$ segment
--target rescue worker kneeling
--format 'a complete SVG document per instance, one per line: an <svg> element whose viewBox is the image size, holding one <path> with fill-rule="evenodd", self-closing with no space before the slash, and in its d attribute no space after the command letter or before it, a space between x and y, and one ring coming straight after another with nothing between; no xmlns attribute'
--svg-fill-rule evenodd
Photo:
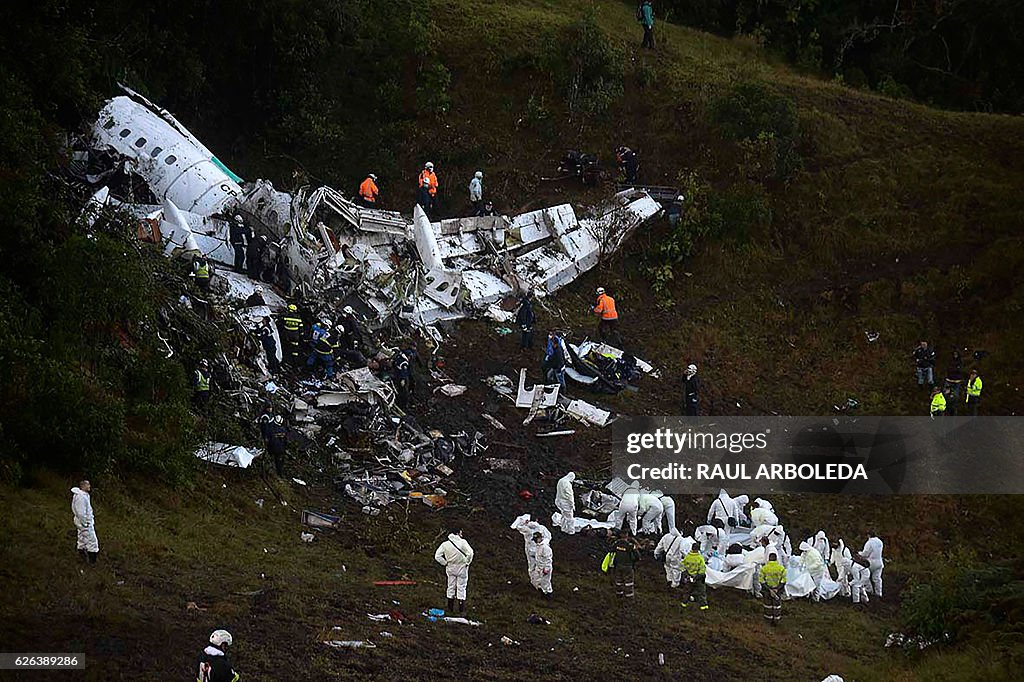
<svg viewBox="0 0 1024 682"><path fill-rule="evenodd" d="M682 578L681 587L683 595L682 607L688 607L691 599L698 604L701 610L707 610L709 607L707 603L706 578L706 563L696 544L691 547L682 562Z"/></svg>
<svg viewBox="0 0 1024 682"><path fill-rule="evenodd" d="M762 586L764 616L773 626L778 624L781 619L781 608L782 596L786 581L786 569L778 562L776 553L769 553L769 560L760 570L759 580Z"/></svg>

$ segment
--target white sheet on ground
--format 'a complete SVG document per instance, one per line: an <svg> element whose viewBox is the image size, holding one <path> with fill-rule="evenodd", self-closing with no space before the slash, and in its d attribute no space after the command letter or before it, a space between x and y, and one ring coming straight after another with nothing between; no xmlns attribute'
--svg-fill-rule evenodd
<svg viewBox="0 0 1024 682"><path fill-rule="evenodd" d="M611 529L615 528L615 524L605 521L601 521L594 519L586 519L577 516L573 518L575 531L578 532L584 528L605 529ZM556 526L560 526L562 515L557 511L552 514L552 523Z"/></svg>
<svg viewBox="0 0 1024 682"><path fill-rule="evenodd" d="M732 587L738 589L747 591L752 589L757 570L757 566L753 564L743 564L728 571L721 571L710 568L706 568L706 584L711 587Z"/></svg>
<svg viewBox="0 0 1024 682"><path fill-rule="evenodd" d="M262 453L262 449L251 449L246 447L215 442L209 442L200 446L195 453L198 458L218 464L243 468L247 468L257 456Z"/></svg>
<svg viewBox="0 0 1024 682"><path fill-rule="evenodd" d="M786 572L786 594L792 598L797 598L810 596L815 589L815 584L813 579L806 570L798 557L791 557Z"/></svg>

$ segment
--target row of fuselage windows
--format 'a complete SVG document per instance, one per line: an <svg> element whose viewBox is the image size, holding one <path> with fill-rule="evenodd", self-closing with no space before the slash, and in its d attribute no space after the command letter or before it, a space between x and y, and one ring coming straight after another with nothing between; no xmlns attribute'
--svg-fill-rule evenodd
<svg viewBox="0 0 1024 682"><path fill-rule="evenodd" d="M163 147L155 146L149 151L149 155L156 160L163 151ZM148 141L143 137L139 137L134 141L134 146L139 149L144 149ZM173 165L177 160L177 156L170 154L164 158L164 162L168 165ZM123 128L119 133L119 137L124 139L131 136L131 130L127 128ZM116 123L112 118L104 125L104 129L109 130L115 127Z"/></svg>

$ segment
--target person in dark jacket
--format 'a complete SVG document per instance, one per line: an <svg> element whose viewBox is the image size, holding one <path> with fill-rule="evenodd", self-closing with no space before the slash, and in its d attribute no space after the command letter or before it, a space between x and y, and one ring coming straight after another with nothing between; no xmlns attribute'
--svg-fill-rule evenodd
<svg viewBox="0 0 1024 682"><path fill-rule="evenodd" d="M961 354L958 350L954 350L946 374L944 382L944 392L949 398L946 411L946 416L956 416L957 412L957 408L960 401L962 387L964 382L963 363Z"/></svg>
<svg viewBox="0 0 1024 682"><path fill-rule="evenodd" d="M532 304L531 295L528 293L522 296L515 320L521 331L521 349L533 349L533 329L536 319Z"/></svg>
<svg viewBox="0 0 1024 682"><path fill-rule="evenodd" d="M564 342L559 334L554 331L549 331L545 356L542 367L548 384L557 383L564 389L565 384L565 377L566 360Z"/></svg>
<svg viewBox="0 0 1024 682"><path fill-rule="evenodd" d="M252 239L252 233L249 227L245 224L241 215L235 215L234 220L231 222L229 230L229 239L234 251L234 268L236 272L241 273L245 272L244 268L246 255L246 246Z"/></svg>
<svg viewBox="0 0 1024 682"><path fill-rule="evenodd" d="M934 384L934 368L936 356L935 350L929 346L927 341L921 340L919 345L913 352L913 358L915 362L916 376L918 385L922 387L926 386L930 389Z"/></svg>
<svg viewBox="0 0 1024 682"><path fill-rule="evenodd" d="M701 387L700 379L697 375L697 366L691 363L687 367L683 383L683 400L684 414L687 416L699 416L699 395Z"/></svg>
<svg viewBox="0 0 1024 682"><path fill-rule="evenodd" d="M196 682L235 682L239 681L239 675L234 671L226 654L226 648L232 644L233 639L230 633L225 630L215 630L210 637L210 645L204 649L198 660Z"/></svg>
<svg viewBox="0 0 1024 682"><path fill-rule="evenodd" d="M626 146L619 146L616 151L616 156L620 170L623 172L626 183L636 183L637 179L639 164L638 153Z"/></svg>
<svg viewBox="0 0 1024 682"><path fill-rule="evenodd" d="M284 419L282 415L276 415L273 419L272 423L265 429L265 445L268 453L271 457L278 477L283 475L284 465L287 452L287 446L289 431L288 426L284 423Z"/></svg>
<svg viewBox="0 0 1024 682"><path fill-rule="evenodd" d="M262 319L261 326L256 331L267 358L268 369L272 372L277 372L280 368L280 364L277 355L277 343L271 318L269 316Z"/></svg>
<svg viewBox="0 0 1024 682"><path fill-rule="evenodd" d="M399 407L404 409L409 406L413 388L412 383L413 383L410 351L406 350L399 350L392 359L393 382L395 386L397 394L396 402Z"/></svg>
<svg viewBox="0 0 1024 682"><path fill-rule="evenodd" d="M635 570L635 564L641 559L638 543L627 530L614 538L610 546L610 551L613 555L612 561L608 571L615 586L617 596L625 598L634 598Z"/></svg>
<svg viewBox="0 0 1024 682"><path fill-rule="evenodd" d="M250 238L246 247L245 260L246 268L248 276L255 280L259 280L261 276L263 268L264 250L267 244L267 239L264 235L256 238Z"/></svg>

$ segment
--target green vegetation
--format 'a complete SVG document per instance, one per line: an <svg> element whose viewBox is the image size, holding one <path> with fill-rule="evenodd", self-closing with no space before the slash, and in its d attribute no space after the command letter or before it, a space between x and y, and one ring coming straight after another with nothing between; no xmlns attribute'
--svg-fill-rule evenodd
<svg viewBox="0 0 1024 682"><path fill-rule="evenodd" d="M21 588L3 608L5 642L27 642L45 631L104 652L106 679L156 667L167 677L187 668L204 631L228 621L237 625L239 659L256 678L283 679L299 661L306 676L446 676L452 668L501 680L544 665L566 679L617 672L656 677L656 658L622 657L605 592L582 545L565 544L552 629L531 629L517 616L527 602L517 536L492 552L473 576L488 629L459 631L420 624L399 634L402 655L337 656L316 642L320 629L340 624L353 637L379 634L364 613L386 611L397 597L407 614L437 603L429 552L449 515L499 543L508 526L472 498L434 518L419 510L370 521L352 511L344 532L326 542L302 545L293 509L338 505L334 490L287 496L290 507L273 506L274 493L242 472L212 473L192 462L191 446L206 435L254 438L222 403L206 421L190 416L186 373L198 357L218 351L225 330L185 316L170 360L159 352L160 311L186 284L179 265L134 242L130 225L117 219L86 231L76 220L84 195L59 180L66 140L124 81L172 110L238 174L290 187L298 176L350 190L368 169L380 175L385 207L408 209L415 170L428 157L438 165L445 208L454 214L465 208L464 181L480 166L500 211L569 201L581 206L611 190L543 182L566 147L594 151L607 163L617 143L640 149L644 182L679 186L687 198L680 226L646 225L621 254L545 305L541 324L570 325L582 335L593 325L585 311L594 285L607 286L618 298L624 336L632 349L664 369L664 384L607 399L607 405L633 414L677 412L679 370L692 359L700 363L708 409L717 414L827 414L854 396L862 414L925 414L924 398L911 384L907 354L921 336L938 344L941 366L953 346L984 349L985 413L1019 415L1024 366L1019 340L1024 333L1024 237L1024 122L1008 116L941 111L855 88L854 70L843 70L843 83L803 75L776 61L750 38L726 39L659 22L657 52L641 51L632 6L575 0L412 2L192 2L136 7L121 3L42 3L0 13L0 217L0 449L3 476L28 487L0 487L4 582ZM778 504L810 531L825 527L853 538L874 522L891 548L894 595L912 583L904 609L886 601L860 613L845 605L794 605L780 634L766 644L756 605L732 594L696 626L653 589L641 591L641 611L626 613L630 647L685 660L692 679L734 679L750 671L737 660L811 680L835 669L859 680L1002 680L1021 667L1019 594L989 580L1020 577L1019 565L978 574L996 545L1019 553L1019 515L1010 501L969 497L900 499L796 498ZM83 576L70 561L66 482L84 473L98 479L97 514L104 555L100 570ZM881 649L887 632L907 626L928 634L949 614L972 602L980 612L961 622L957 641L910 656ZM453 374L500 351L491 371L504 371L515 340L494 340L493 325L467 324L448 351ZM425 582L408 596L376 592L369 580L409 574ZM595 431L565 447L591 468L603 434ZM936 563L963 547L977 552L965 572L935 573ZM893 71L892 83L866 73L862 81L894 93L918 86ZM831 59L824 42L805 42L804 63ZM523 648L487 647L507 631ZM700 506L689 498L680 513L694 519ZM467 371L461 383L477 387L480 374ZM166 486L198 471L185 489ZM209 607L209 612L185 611L187 600ZM647 563L645 580L657 585L657 570ZM435 405L450 416L460 402Z"/></svg>
<svg viewBox="0 0 1024 682"><path fill-rule="evenodd" d="M1017 55L1024 49L1024 18L1013 0L902 3L894 0L858 0L836 3L807 0L663 0L654 3L670 20L726 35L747 34L803 69L833 75L854 87L871 86L889 97L913 97L951 107L1019 112L1024 108L1024 88Z"/></svg>

